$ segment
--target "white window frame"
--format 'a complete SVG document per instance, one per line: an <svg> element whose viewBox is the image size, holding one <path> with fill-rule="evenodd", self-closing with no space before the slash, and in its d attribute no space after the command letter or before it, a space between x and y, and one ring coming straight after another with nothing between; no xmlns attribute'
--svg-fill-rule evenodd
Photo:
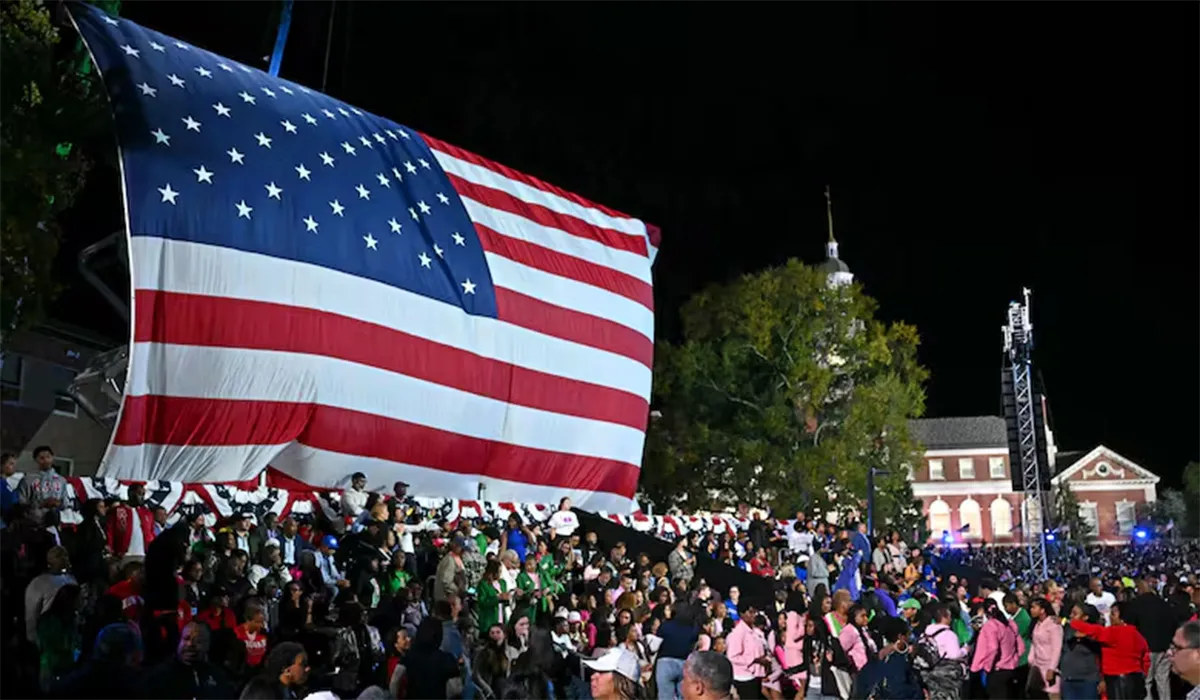
<svg viewBox="0 0 1200 700"><path fill-rule="evenodd" d="M952 516L952 510L947 502L939 498L930 504L929 513L929 524L931 533L936 537L940 538L943 531L948 532L952 532L953 527ZM937 527L937 522L935 518L945 516L945 527Z"/></svg>
<svg viewBox="0 0 1200 700"><path fill-rule="evenodd" d="M969 524L970 526L963 535L965 538L974 539L982 539L983 535L982 528L982 508L979 503L969 496L958 507L959 512L960 528ZM969 512L973 513L973 520L968 520L967 513ZM969 508L967 504L973 504L974 508Z"/></svg>
<svg viewBox="0 0 1200 700"><path fill-rule="evenodd" d="M17 398L3 401L4 404L13 405L22 405L24 390L25 368L23 356L11 353L4 353L0 358L0 362L16 360L19 363L18 378L15 388L17 389ZM12 386L10 383L3 386Z"/></svg>
<svg viewBox="0 0 1200 700"><path fill-rule="evenodd" d="M996 497L989 506L989 511L993 538L1011 536L1013 523L1012 518L1013 510L1011 502L1001 497ZM997 512L1005 512L1007 519L1007 527L1002 532L997 526ZM997 504L1002 504L1002 507L998 507Z"/></svg>
<svg viewBox="0 0 1200 700"><path fill-rule="evenodd" d="M74 477L74 462L73 458L54 456L53 467L59 474L65 478ZM58 468L61 463L66 469L66 473L64 473Z"/></svg>
<svg viewBox="0 0 1200 700"><path fill-rule="evenodd" d="M974 457L964 457L958 459L959 480L975 480Z"/></svg>
<svg viewBox="0 0 1200 700"><path fill-rule="evenodd" d="M1098 503L1090 501L1084 501L1079 503L1079 512L1080 518L1088 524L1091 529L1089 533L1079 533L1085 537L1096 537L1099 533L1099 518Z"/></svg>
<svg viewBox="0 0 1200 700"><path fill-rule="evenodd" d="M1004 459L1003 457L989 457L989 475L991 479L1001 479L1005 478Z"/></svg>
<svg viewBox="0 0 1200 700"><path fill-rule="evenodd" d="M1115 510L1118 533L1122 535L1127 535L1132 533L1137 524L1136 507L1135 503L1126 499L1123 499L1115 504ZM1123 509L1127 509L1127 512L1131 515L1128 521L1128 527L1122 520L1121 516Z"/></svg>
<svg viewBox="0 0 1200 700"><path fill-rule="evenodd" d="M944 461L941 459L930 459L928 463L929 465L929 476L930 480L945 480L945 476Z"/></svg>

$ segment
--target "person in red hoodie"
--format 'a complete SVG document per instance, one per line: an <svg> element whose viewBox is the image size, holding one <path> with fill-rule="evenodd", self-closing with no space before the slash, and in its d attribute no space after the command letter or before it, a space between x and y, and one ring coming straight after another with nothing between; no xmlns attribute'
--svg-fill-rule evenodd
<svg viewBox="0 0 1200 700"><path fill-rule="evenodd" d="M1093 638L1103 646L1100 664L1109 700L1141 700L1145 698L1145 675L1150 669L1150 653L1148 644L1136 627L1125 622L1127 602L1117 602L1110 610L1110 626L1106 627L1079 619L1070 621L1071 626L1079 635Z"/></svg>
<svg viewBox="0 0 1200 700"><path fill-rule="evenodd" d="M114 585L107 591L107 595L115 597L122 602L123 613L127 619L135 623L139 621L144 600L142 596L143 576L143 564L139 561L132 561L125 564L122 568L123 579Z"/></svg>
<svg viewBox="0 0 1200 700"><path fill-rule="evenodd" d="M126 502L111 509L108 515L107 534L109 548L119 558L127 556L144 557L149 546L155 536L155 522L152 509L144 505L145 489L144 484L130 484L128 489Z"/></svg>

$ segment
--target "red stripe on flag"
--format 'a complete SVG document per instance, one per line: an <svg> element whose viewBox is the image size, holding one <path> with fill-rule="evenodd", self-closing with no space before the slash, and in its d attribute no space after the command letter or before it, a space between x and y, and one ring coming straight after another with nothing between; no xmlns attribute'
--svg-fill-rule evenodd
<svg viewBox="0 0 1200 700"><path fill-rule="evenodd" d="M501 190L470 182L447 171L447 175L458 194L472 199L486 206L526 218L538 224L557 229L577 237L598 242L609 247L634 253L644 256L648 255L647 241L644 237L597 226L576 217L561 213L539 204L525 201Z"/></svg>
<svg viewBox="0 0 1200 700"><path fill-rule="evenodd" d="M653 360L653 341L634 330L610 320L556 306L529 296L501 287L495 287L495 292L498 314L501 320L552 336L618 354L642 363L651 368Z"/></svg>
<svg viewBox="0 0 1200 700"><path fill-rule="evenodd" d="M632 220L634 217L601 204L590 201L583 197L531 176L425 134L420 134L431 149L439 150L456 158L490 170L500 175L563 198L582 206L595 209L610 216Z"/></svg>
<svg viewBox="0 0 1200 700"><path fill-rule="evenodd" d="M519 239L504 235L476 222L474 227L485 250L536 269L604 289L639 303L650 310L654 310L652 286L628 274Z"/></svg>
<svg viewBox="0 0 1200 700"><path fill-rule="evenodd" d="M625 494L635 492L639 473L638 466L614 460L562 453L471 437L349 409L302 403L188 398L157 396L133 396L125 400L121 423L114 436L114 444L226 445L273 444L294 440L313 448L467 475L479 474L478 465L488 465L484 477L569 489Z"/></svg>
<svg viewBox="0 0 1200 700"><path fill-rule="evenodd" d="M657 226L646 224L647 231L647 235L651 244L656 248L661 247L661 229Z"/></svg>
<svg viewBox="0 0 1200 700"><path fill-rule="evenodd" d="M312 354L340 359L394 372L513 404L562 414L626 425L644 432L649 417L647 400L616 389L523 368L372 323L313 309L248 300L147 290L136 291L135 342L237 348Z"/></svg>

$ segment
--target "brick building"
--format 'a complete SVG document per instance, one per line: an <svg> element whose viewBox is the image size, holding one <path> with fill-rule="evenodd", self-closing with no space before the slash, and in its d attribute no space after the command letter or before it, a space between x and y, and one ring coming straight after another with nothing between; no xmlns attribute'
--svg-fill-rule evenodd
<svg viewBox="0 0 1200 700"><path fill-rule="evenodd" d="M926 448L920 464L912 467L913 494L922 500L933 539L939 540L949 532L956 542L1019 543L1025 498L1013 485L1005 421L998 416L919 419L909 424L914 438ZM1159 477L1143 467L1101 445L1086 453L1055 452L1052 435L1048 437L1053 486L1066 482L1075 493L1084 519L1092 524L1094 541L1116 544L1129 542L1135 523L1136 505L1156 500ZM1034 502L1028 502L1030 524L1040 530L1040 514Z"/></svg>

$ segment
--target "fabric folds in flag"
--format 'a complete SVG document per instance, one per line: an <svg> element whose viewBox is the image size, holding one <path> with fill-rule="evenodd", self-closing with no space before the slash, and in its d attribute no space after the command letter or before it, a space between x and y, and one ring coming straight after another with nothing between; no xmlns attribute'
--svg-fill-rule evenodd
<svg viewBox="0 0 1200 700"><path fill-rule="evenodd" d="M554 502L565 494L589 509L625 511L636 489L648 414L654 325L651 267L660 233L644 222L335 99L78 3L71 13L102 75L116 117L131 259L133 316L129 371L120 416L100 471L107 478L228 483L253 479L269 466L312 487L335 487L360 470L375 489L405 480L414 494L473 500L483 484L489 501Z"/></svg>

